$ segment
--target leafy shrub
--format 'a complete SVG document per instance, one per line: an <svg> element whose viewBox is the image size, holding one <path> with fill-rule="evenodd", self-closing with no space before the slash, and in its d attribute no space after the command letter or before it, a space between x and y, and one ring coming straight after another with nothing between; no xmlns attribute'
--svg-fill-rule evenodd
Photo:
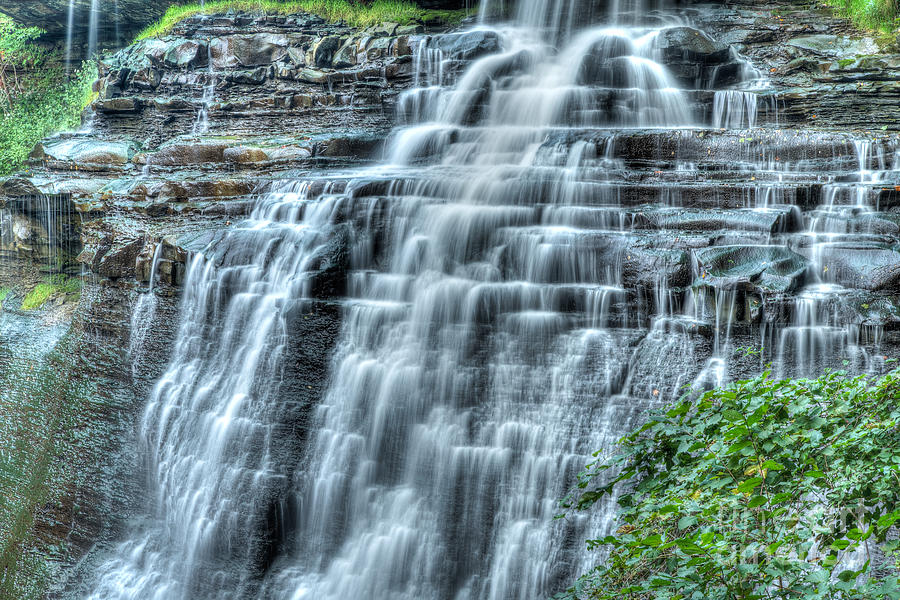
<svg viewBox="0 0 900 600"><path fill-rule="evenodd" d="M20 27L0 13L0 70L3 74L0 84L0 177L21 167L30 152L38 141L56 131L75 128L80 124L80 114L90 100L92 83L97 77L96 65L87 63L70 78L66 77L64 66L58 54L50 53L32 42L41 33L37 29Z"/></svg>
<svg viewBox="0 0 900 600"><path fill-rule="evenodd" d="M892 553L898 548L894 525L900 518L900 370L876 379L831 373L818 380L773 381L768 374L696 397L686 397L666 412L653 415L647 424L621 440L618 454L589 466L566 506L573 510L587 510L603 499L617 498L620 523L614 534L587 542L591 548L607 550L608 557L561 597L583 599L743 599L780 598L803 599L900 598L900 582Z"/></svg>
<svg viewBox="0 0 900 600"><path fill-rule="evenodd" d="M867 28L888 30L898 26L897 20L900 15L900 1L896 0L826 0L829 5L835 7L843 14L850 17L858 24Z"/></svg>

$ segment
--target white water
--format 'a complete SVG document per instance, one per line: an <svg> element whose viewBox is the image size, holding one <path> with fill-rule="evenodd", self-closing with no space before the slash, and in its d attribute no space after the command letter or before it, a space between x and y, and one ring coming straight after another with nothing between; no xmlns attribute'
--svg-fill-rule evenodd
<svg viewBox="0 0 900 600"><path fill-rule="evenodd" d="M66 44L65 51L66 71L67 75L70 73L71 69L73 42L75 22L75 6L76 0L69 0L67 15Z"/></svg>
<svg viewBox="0 0 900 600"><path fill-rule="evenodd" d="M215 90L217 83L211 44L207 44L207 51L208 68L207 77L207 82L204 88L201 104L198 114L193 127L193 135L201 135L207 133L209 129L209 109L215 99Z"/></svg>
<svg viewBox="0 0 900 600"><path fill-rule="evenodd" d="M102 16L100 0L91 0L89 16L88 45L87 58L94 58L98 50L100 20Z"/></svg>

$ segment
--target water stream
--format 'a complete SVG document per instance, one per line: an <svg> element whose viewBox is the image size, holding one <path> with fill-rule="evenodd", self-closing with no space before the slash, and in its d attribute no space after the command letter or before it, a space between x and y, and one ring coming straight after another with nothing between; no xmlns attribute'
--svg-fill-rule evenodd
<svg viewBox="0 0 900 600"><path fill-rule="evenodd" d="M558 503L595 450L607 448L651 408L678 397L686 384L707 387L733 378L735 338L753 339L792 373L816 371L823 362L795 363L796 356L842 357L861 344L850 323L829 317L819 297L835 298L823 253L836 235L858 231L871 206L870 187L897 160L861 143L855 181L829 184L823 193L835 201L821 208L800 237L780 233L796 210L786 206L781 182L810 165L762 155L732 160L755 182L752 204L726 213L692 208L664 183L641 205L626 204L630 171L652 165L641 176L698 179L701 154L671 150L664 174L650 159L634 157L671 139L689 149L706 128L747 129L757 125L758 104L747 88L758 75L738 62L734 93L712 94L716 106L698 110L694 91L664 65L666 36L681 22L655 3L620 0L601 16L579 0L522 0L511 7L484 1L484 19L514 7L512 23L456 34L499 35L502 49L458 69L441 40L423 40L416 49L417 87L404 95L384 166L279 183L259 198L251 218L221 233L191 263L184 292L180 330L169 368L152 392L139 429L150 493L146 514L98 573L91 600L197 600L228 599L529 600L551 596L598 560L582 543L610 526L612 510L557 521ZM315 406L301 406L286 390L293 335L315 296L317 269L336 239L348 246L347 286L327 390ZM778 331L748 324L763 308L755 285L779 285L801 272L792 326ZM729 266L748 254L779 268L729 283ZM715 235L690 223L722 221ZM690 232L674 243L670 230L679 226ZM719 75L696 79L706 92Z"/></svg>

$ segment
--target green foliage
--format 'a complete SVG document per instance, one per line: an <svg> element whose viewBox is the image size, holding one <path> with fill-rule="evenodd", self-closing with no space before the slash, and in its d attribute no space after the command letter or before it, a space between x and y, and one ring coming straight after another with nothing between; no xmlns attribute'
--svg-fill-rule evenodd
<svg viewBox="0 0 900 600"><path fill-rule="evenodd" d="M0 287L0 304L2 304L6 299L9 295L11 291L11 288L7 287Z"/></svg>
<svg viewBox="0 0 900 600"><path fill-rule="evenodd" d="M37 285L24 297L22 304L21 309L26 311L35 310L43 307L50 298L58 296L62 296L67 300L71 300L79 294L81 287L81 280L77 278L67 276L63 274L59 274L44 278L44 282Z"/></svg>
<svg viewBox="0 0 900 600"><path fill-rule="evenodd" d="M767 374L698 396L688 396L620 441L619 452L611 458L599 459L582 474L578 491L564 503L571 510L587 510L603 499L618 498L619 528L607 537L588 541L589 547L609 552L603 564L581 578L561 599L701 599L706 600L900 598L900 582L893 555L899 544L886 536L900 517L900 370L876 379L833 373L816 380L773 381ZM883 552L889 553L887 569L872 570Z"/></svg>
<svg viewBox="0 0 900 600"><path fill-rule="evenodd" d="M203 6L199 3L171 6L159 22L149 26L139 34L137 40L163 36L170 32L178 22L197 14L220 14L232 11L260 12L274 14L294 14L304 12L318 15L331 22L342 22L355 27L366 27L384 22L393 22L402 24L437 19L451 22L460 20L467 14L465 10L457 11L436 11L421 9L409 0L375 0L366 4L351 0L209 0Z"/></svg>
<svg viewBox="0 0 900 600"><path fill-rule="evenodd" d="M91 99L91 85L97 76L96 64L87 63L70 78L66 77L64 66L58 54L50 54L32 41L41 32L37 29L20 27L0 13L0 177L21 167L30 152L39 140L54 132L77 127L80 123L80 113Z"/></svg>
<svg viewBox="0 0 900 600"><path fill-rule="evenodd" d="M826 0L826 3L835 8L842 14L851 18L860 26L873 29L889 30L898 26L898 17L900 17L900 1L896 0Z"/></svg>

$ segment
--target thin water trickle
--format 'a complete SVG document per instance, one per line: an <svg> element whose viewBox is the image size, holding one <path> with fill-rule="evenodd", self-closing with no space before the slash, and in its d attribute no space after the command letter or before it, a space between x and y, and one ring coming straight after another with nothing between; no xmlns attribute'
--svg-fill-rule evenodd
<svg viewBox="0 0 900 600"><path fill-rule="evenodd" d="M208 64L207 75L207 82L203 89L203 94L201 100L201 106L198 112L192 131L193 135L201 135L209 132L209 111L211 106L215 99L215 92L217 81L213 56L212 51L212 40L207 40L207 60Z"/></svg>
<svg viewBox="0 0 900 600"><path fill-rule="evenodd" d="M88 41L87 57L90 59L94 58L98 50L100 22L102 15L101 13L100 0L91 0L89 16Z"/></svg>
<svg viewBox="0 0 900 600"><path fill-rule="evenodd" d="M66 42L65 51L66 74L68 75L71 71L72 56L74 36L75 22L76 0L69 0L67 15Z"/></svg>
<svg viewBox="0 0 900 600"><path fill-rule="evenodd" d="M132 313L129 355L132 366L132 374L137 375L145 357L145 346L153 330L153 320L157 309L158 301L155 291L159 266L163 253L164 243L160 240L156 245L153 252L149 277L149 287L147 292L139 294Z"/></svg>

